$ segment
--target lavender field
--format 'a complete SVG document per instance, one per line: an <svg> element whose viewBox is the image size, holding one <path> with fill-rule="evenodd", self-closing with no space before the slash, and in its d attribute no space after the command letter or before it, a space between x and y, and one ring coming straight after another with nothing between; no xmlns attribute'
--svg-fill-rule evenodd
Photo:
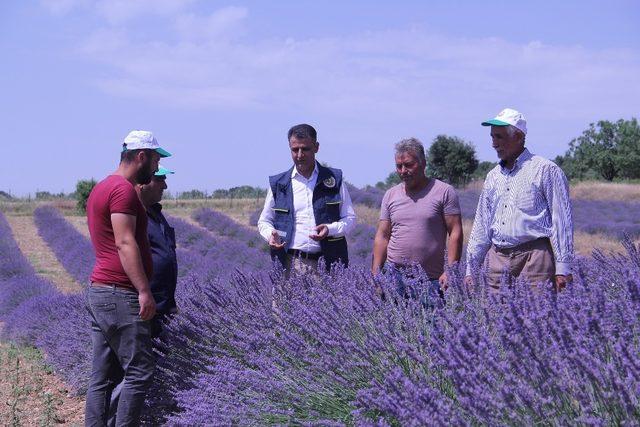
<svg viewBox="0 0 640 427"><path fill-rule="evenodd" d="M315 276L294 276L288 280L270 264L266 247L248 223L256 205L186 207L168 201L165 206L178 239L179 278L177 299L180 313L168 324L158 343L158 367L145 410L145 422L151 425L416 425L636 425L640 423L640 262L637 241L640 236L640 201L632 200L575 199L576 239L609 239L620 250L615 254L598 245L581 251L573 284L560 294L522 283L497 295L486 293L481 270L475 288L462 285L463 265L449 272L453 280L444 305L430 312L415 301L397 298L390 277L371 277L368 271L379 193L353 195L363 221L349 238L352 265ZM41 348L50 367L80 396L88 378L90 356L88 319L82 292L67 295L35 270L15 240L6 217L16 212L6 208L0 218L0 314L3 340ZM32 211L36 231L60 263L78 283L86 284L93 259L90 242L64 215L65 211L45 205ZM464 218L472 219L479 192L472 189L460 193ZM415 289L426 277L416 274Z"/></svg>

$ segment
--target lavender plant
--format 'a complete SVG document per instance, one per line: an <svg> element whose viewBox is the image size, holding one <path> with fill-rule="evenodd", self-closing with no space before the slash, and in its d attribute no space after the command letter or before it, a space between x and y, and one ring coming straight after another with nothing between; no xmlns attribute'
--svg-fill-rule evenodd
<svg viewBox="0 0 640 427"><path fill-rule="evenodd" d="M95 261L95 257L93 247L90 242L67 221L63 217L58 210L51 206L43 206L34 210L34 219L40 235L55 254L57 258L70 275L80 283L84 284L88 283Z"/></svg>
<svg viewBox="0 0 640 427"><path fill-rule="evenodd" d="M193 218L205 228L218 236L229 238L241 243L249 247L259 249L266 253L268 249L264 241L255 230L251 229L240 224L220 212L211 209L203 208L193 212Z"/></svg>

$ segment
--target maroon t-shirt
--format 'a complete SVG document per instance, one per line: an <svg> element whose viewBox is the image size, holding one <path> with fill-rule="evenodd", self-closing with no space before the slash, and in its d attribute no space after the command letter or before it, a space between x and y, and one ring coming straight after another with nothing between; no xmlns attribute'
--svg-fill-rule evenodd
<svg viewBox="0 0 640 427"><path fill-rule="evenodd" d="M117 251L111 219L111 214L120 213L136 216L136 223L135 238L140 250L142 261L147 278L152 276L152 260L149 241L147 234L147 217L146 212L132 184L122 176L116 175L110 175L95 186L91 192L87 202L87 214L88 226L96 256L96 262L90 280L94 282L119 285L133 288L133 285L124 270Z"/></svg>

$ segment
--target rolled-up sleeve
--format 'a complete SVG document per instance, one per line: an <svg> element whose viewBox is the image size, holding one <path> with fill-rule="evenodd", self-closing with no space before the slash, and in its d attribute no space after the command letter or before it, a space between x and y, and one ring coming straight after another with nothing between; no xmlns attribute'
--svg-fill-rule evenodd
<svg viewBox="0 0 640 427"><path fill-rule="evenodd" d="M341 202L340 211L340 220L329 224L327 224L329 237L341 237L347 235L354 227L356 223L356 216L350 195L346 186L342 182L340 189Z"/></svg>
<svg viewBox="0 0 640 427"><path fill-rule="evenodd" d="M273 208L275 204L271 188L269 188L265 199L264 206L258 221L258 229L260 234L267 242L270 240L271 234L274 229L273 225L274 215Z"/></svg>
<svg viewBox="0 0 640 427"><path fill-rule="evenodd" d="M568 181L563 171L558 167L554 165L545 169L545 176L542 181L542 189L547 202L551 217L551 232L550 239L555 261L556 275L566 275L571 274L574 257L573 234L572 208L570 200Z"/></svg>

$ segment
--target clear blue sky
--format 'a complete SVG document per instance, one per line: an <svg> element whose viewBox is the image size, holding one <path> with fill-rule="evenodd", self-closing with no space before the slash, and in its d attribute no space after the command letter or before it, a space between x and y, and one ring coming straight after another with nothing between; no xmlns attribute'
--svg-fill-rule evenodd
<svg viewBox="0 0 640 427"><path fill-rule="evenodd" d="M38 190L71 192L79 178L102 178L117 167L121 141L131 129L151 130L173 155L164 165L178 172L167 181L172 192L196 188L209 191L244 184L266 187L268 176L291 166L285 134L291 125L307 121L319 130L320 160L343 169L347 179L359 186L382 180L393 168L393 144L403 137L416 136L428 146L437 134L455 135L473 143L481 160L496 160L486 129L478 124L505 107L520 109L529 119L528 145L533 152L552 158L566 150L570 140L581 133L592 121L640 117L640 1L403 1L387 2L351 1L244 1L230 2L183 0L43 0L0 2L0 115L3 161L0 171L0 189L21 196Z"/></svg>

